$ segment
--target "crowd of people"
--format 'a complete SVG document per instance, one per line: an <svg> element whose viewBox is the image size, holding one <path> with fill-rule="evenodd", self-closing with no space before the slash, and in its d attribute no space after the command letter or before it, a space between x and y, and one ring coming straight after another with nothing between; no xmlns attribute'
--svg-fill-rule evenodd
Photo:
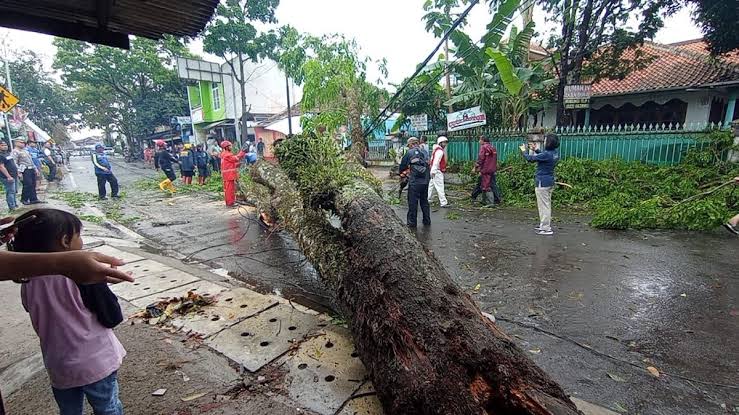
<svg viewBox="0 0 739 415"><path fill-rule="evenodd" d="M438 194L440 207L448 207L449 203L446 197L444 175L446 171L448 158L446 150L448 138L440 135L429 154L426 137L411 137L407 141L399 167L400 181L399 198L404 188L408 187L408 202L407 225L413 228L417 227L417 214L419 205L422 212L422 223L427 226L431 224L430 207L434 194ZM551 198L555 183L554 171L559 159L559 138L554 134L547 134L540 146L536 143L522 144L520 149L523 157L528 161L537 163L535 178L535 191L540 220L535 230L538 235L553 235L551 224ZM497 171L497 151L488 137L480 136L480 148L474 170L479 176L476 186L472 192L471 197L474 202L481 194L485 196L482 204L494 206L502 203L501 193L497 185L496 175Z"/></svg>
<svg viewBox="0 0 739 415"><path fill-rule="evenodd" d="M63 171L60 167L64 166L69 161L64 152L52 141L47 141L40 146L35 139L14 139L13 149L5 140L0 140L0 182L3 186L5 193L5 197L8 208L11 212L19 207L17 196L20 188L21 192L20 204L29 205L43 203L37 197L37 189L42 178L50 182L60 179Z"/></svg>

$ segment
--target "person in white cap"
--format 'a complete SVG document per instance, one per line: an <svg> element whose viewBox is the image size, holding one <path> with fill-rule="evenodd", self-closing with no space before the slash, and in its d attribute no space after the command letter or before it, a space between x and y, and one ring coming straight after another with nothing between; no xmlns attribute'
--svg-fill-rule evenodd
<svg viewBox="0 0 739 415"><path fill-rule="evenodd" d="M430 163L431 168L430 170L431 178L428 193L428 201L431 202L435 190L438 194L441 207L447 206L448 202L445 194L444 185L444 173L446 169L447 159L445 149L448 143L448 139L444 136L440 136L437 140L437 143L434 145Z"/></svg>

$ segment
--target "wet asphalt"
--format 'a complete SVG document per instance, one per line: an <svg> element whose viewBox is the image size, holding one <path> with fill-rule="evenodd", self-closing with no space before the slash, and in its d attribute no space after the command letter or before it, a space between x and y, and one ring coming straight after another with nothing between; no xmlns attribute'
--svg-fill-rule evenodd
<svg viewBox="0 0 739 415"><path fill-rule="evenodd" d="M498 322L536 362L561 383L568 393L621 413L636 414L739 414L739 286L739 239L721 231L702 233L655 231L603 231L589 228L586 217L558 213L555 206L555 236L535 236L536 212L505 209L484 210L459 208L433 209L431 228L418 227L417 238L440 259L454 279L477 301L482 310L496 315ZM125 213L142 218L130 227L170 251L213 266L220 266L258 290L276 292L312 307L330 310L331 304L316 276L289 238L263 230L245 208L227 210L221 201L204 193L166 197L155 189L143 192L130 187L137 180L155 175L152 170L114 160L116 174L127 196L122 203ZM97 192L94 177L87 158L72 158L74 184L67 178L62 186L88 192ZM182 224L153 227L153 223L188 221ZM660 374L659 378L649 373L647 367L654 367ZM398 215L405 217L405 207L397 206ZM464 196L451 193L452 204Z"/></svg>

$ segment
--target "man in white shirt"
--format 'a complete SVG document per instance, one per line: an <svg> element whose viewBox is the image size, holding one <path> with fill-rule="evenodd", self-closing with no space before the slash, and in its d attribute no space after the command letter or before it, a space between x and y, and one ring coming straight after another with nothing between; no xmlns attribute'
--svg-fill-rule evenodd
<svg viewBox="0 0 739 415"><path fill-rule="evenodd" d="M430 171L431 177L428 193L428 201L431 202L435 190L438 194L441 207L445 207L449 205L445 195L444 182L444 173L446 169L447 159L445 149L448 143L448 139L444 136L440 136L437 140L437 144L434 145L430 163L431 167Z"/></svg>

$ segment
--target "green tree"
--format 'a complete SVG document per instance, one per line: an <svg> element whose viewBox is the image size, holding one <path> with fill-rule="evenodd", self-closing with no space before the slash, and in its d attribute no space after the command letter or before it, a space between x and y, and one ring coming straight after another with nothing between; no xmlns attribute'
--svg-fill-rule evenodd
<svg viewBox="0 0 739 415"><path fill-rule="evenodd" d="M363 129L363 118L375 117L379 112L380 104L387 99L388 92L367 80L367 68L370 63L377 63L382 74L387 77L384 61L376 62L367 57L361 57L356 42L337 35L332 35L320 38L308 37L303 43L307 56L302 68L302 75L305 83L304 87L302 105L304 113L312 113L313 117L304 117L304 129L335 134L341 126L347 126L351 135L353 154L362 157L367 147Z"/></svg>
<svg viewBox="0 0 739 415"><path fill-rule="evenodd" d="M20 52L8 61L12 78L13 93L20 97L19 107L26 111L30 119L45 131L50 134L57 124L66 125L71 122L74 112L70 100L68 91L54 79L51 73L45 69L41 60L35 52L29 50L25 50Z"/></svg>
<svg viewBox="0 0 739 415"><path fill-rule="evenodd" d="M179 41L171 38L158 42L141 38L134 38L129 51L59 38L54 41L57 51L54 61L54 67L59 70L65 83L73 89L76 105L83 122L88 126L104 129L108 136L113 132L123 133L131 147L138 147L137 138L150 134L160 125L168 125L172 116L186 114L188 110L185 86L178 78L174 70L175 56L189 56L186 46Z"/></svg>
<svg viewBox="0 0 739 415"><path fill-rule="evenodd" d="M279 0L227 0L218 5L215 16L208 25L203 39L204 51L225 59L229 66L233 77L240 86L241 91L242 125L241 131L242 141L246 141L247 133L246 124L248 109L246 100L244 64L245 60L256 62L268 57L272 57L274 51L278 44L278 35L274 30L260 31L254 24L276 24L275 9L279 4Z"/></svg>
<svg viewBox="0 0 739 415"><path fill-rule="evenodd" d="M409 116L414 115L426 114L428 116L429 126L430 130L444 129L446 125L446 112L442 107L446 100L446 96L443 88L439 82L445 71L443 66L438 65L429 68L412 80L398 98L396 107L393 111L401 114L392 130L394 130L404 124Z"/></svg>

